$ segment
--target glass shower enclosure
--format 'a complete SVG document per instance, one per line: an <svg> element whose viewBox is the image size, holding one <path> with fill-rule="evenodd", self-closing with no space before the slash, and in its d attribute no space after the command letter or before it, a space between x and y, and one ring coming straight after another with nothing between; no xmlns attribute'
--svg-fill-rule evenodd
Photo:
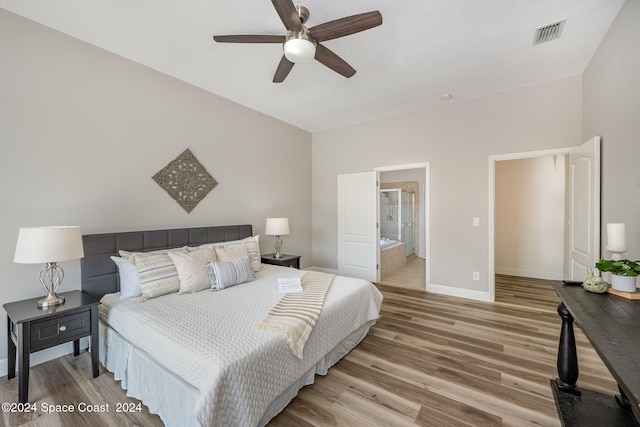
<svg viewBox="0 0 640 427"><path fill-rule="evenodd" d="M398 241L406 243L407 257L411 256L415 254L414 230L415 226L415 194L401 189L385 189L380 191L380 224L380 235L382 241Z"/></svg>

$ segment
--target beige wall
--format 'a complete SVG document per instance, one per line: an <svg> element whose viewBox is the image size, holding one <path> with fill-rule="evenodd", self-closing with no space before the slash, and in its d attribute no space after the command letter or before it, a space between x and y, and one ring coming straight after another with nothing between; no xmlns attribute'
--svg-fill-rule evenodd
<svg viewBox="0 0 640 427"><path fill-rule="evenodd" d="M311 266L311 135L306 132L11 14L0 9L0 141L1 147L0 188L0 269L2 276L0 303L43 295L36 277L41 266L12 263L19 226L80 225L83 233L246 223L253 224L255 233L263 233L266 216L290 217L291 235L285 237L285 251L302 255L302 266ZM186 148L190 148L219 184L189 215L150 178ZM67 273L62 290L79 289L79 261L60 263ZM2 315L0 325L0 362L6 358L6 318ZM271 236L260 239L263 251L273 251Z"/></svg>
<svg viewBox="0 0 640 427"><path fill-rule="evenodd" d="M546 279L560 280L564 278L565 241L565 156L545 156L513 160L497 161L495 169L495 273Z"/></svg>
<svg viewBox="0 0 640 427"><path fill-rule="evenodd" d="M584 74L584 114L583 135L584 139L595 134L602 135L602 256L610 256L605 248L607 239L605 223L618 222L626 223L627 241L628 250L623 256L632 259L640 259L640 124L640 57L638 46L640 42L640 0L627 0L593 58Z"/></svg>
<svg viewBox="0 0 640 427"><path fill-rule="evenodd" d="M452 294L479 297L488 292L488 236L487 223L489 193L488 188L488 156L494 155L575 146L582 144L582 77L576 76L534 86L496 94L469 101L448 104L441 107L314 134L312 152L313 168L313 257L316 267L336 268L337 247L336 175L364 171L384 166L430 162L431 243L426 253L430 254L432 284ZM472 217L480 217L480 227L472 227ZM480 281L473 281L472 271L480 271Z"/></svg>

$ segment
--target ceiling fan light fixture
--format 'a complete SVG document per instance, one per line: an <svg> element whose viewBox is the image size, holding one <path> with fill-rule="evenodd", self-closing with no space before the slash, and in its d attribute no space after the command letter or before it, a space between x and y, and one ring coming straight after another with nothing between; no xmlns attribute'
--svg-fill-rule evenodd
<svg viewBox="0 0 640 427"><path fill-rule="evenodd" d="M316 43L311 38L304 27L303 30L298 32L294 31L289 31L286 38L283 48L286 59L293 63L303 63L308 62L314 59L316 51Z"/></svg>

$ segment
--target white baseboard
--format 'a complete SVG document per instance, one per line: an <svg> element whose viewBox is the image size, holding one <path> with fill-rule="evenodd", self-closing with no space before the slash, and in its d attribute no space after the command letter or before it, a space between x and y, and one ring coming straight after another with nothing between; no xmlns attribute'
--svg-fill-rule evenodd
<svg viewBox="0 0 640 427"><path fill-rule="evenodd" d="M531 270L513 268L496 266L495 269L495 273L498 274L509 275L513 276L549 280L563 280L564 278L563 273L550 272Z"/></svg>
<svg viewBox="0 0 640 427"><path fill-rule="evenodd" d="M485 302L491 302L490 296L489 292L479 291L460 288L431 283L427 285L427 292L469 299Z"/></svg>
<svg viewBox="0 0 640 427"><path fill-rule="evenodd" d="M30 355L30 366L35 366L42 363L73 353L73 343L72 342L36 352ZM0 360L0 376L7 376L8 372L8 359L6 358ZM89 348L89 337L80 338L80 348L81 350Z"/></svg>

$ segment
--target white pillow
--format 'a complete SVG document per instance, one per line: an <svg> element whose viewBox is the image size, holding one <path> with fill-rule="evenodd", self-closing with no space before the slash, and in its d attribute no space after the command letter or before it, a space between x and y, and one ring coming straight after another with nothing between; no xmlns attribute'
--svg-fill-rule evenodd
<svg viewBox="0 0 640 427"><path fill-rule="evenodd" d="M185 253L183 252L169 252L168 255L173 262L176 268L180 282L179 293L191 293L206 289L210 287L210 283L208 274L206 268L206 263L216 261L215 252L212 248L204 248Z"/></svg>
<svg viewBox="0 0 640 427"><path fill-rule="evenodd" d="M211 290L215 291L219 291L232 286L251 281L255 279L248 256L247 256L226 262L207 262L206 267L211 285Z"/></svg>
<svg viewBox="0 0 640 427"><path fill-rule="evenodd" d="M150 256L163 254L167 254L168 252L183 251L187 249L185 245L184 247L180 247L171 249L160 249L151 251L141 252L135 252L123 250L119 250L120 256L126 258L132 262L133 262L132 258L137 256L138 257Z"/></svg>
<svg viewBox="0 0 640 427"><path fill-rule="evenodd" d="M244 243L240 244L236 244L231 246L219 246L215 247L215 251L218 261L223 262L227 262L248 256L248 252L245 244Z"/></svg>
<svg viewBox="0 0 640 427"><path fill-rule="evenodd" d="M120 299L138 297L142 295L142 292L139 275L137 266L126 259L127 258L111 256L111 258L115 263L117 265L120 285Z"/></svg>
<svg viewBox="0 0 640 427"><path fill-rule="evenodd" d="M239 240L213 244L212 245L216 250L216 254L220 262L221 261L228 261L246 256L248 254L253 272L261 271L261 258L259 248L259 235L256 236L252 236Z"/></svg>

